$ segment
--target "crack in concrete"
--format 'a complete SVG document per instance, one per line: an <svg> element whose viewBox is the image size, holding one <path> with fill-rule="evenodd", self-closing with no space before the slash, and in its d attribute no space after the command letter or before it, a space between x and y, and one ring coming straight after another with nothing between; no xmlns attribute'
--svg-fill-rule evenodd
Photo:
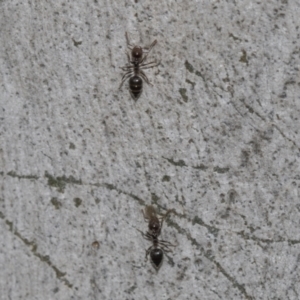
<svg viewBox="0 0 300 300"><path fill-rule="evenodd" d="M59 270L51 261L49 256L47 255L43 255L37 251L38 245L24 237L17 231L13 223L6 218L4 214L0 211L0 218L3 219L8 226L9 227L9 231L21 240L25 245L29 247L29 249L34 256L38 258L43 262L47 264L55 273L57 278L70 288L74 287L73 286L66 278L62 278L66 275L66 273Z"/></svg>

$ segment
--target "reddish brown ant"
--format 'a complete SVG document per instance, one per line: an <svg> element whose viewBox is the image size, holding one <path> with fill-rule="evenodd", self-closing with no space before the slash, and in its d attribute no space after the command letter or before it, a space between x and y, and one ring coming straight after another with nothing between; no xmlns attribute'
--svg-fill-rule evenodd
<svg viewBox="0 0 300 300"><path fill-rule="evenodd" d="M157 39L152 43L149 48L144 49L139 46L133 46L130 44L127 32L126 31L125 35L127 43L127 47L131 50L131 58L127 51L128 63L123 67L121 67L122 70L127 72L123 75L119 90L125 81L125 80L129 79L129 89L132 97L136 101L140 96L142 92L143 86L143 79L147 84L152 85L146 75L142 69L147 69L152 68L159 65L159 62L153 61L146 63L147 56L155 45L157 44Z"/></svg>
<svg viewBox="0 0 300 300"><path fill-rule="evenodd" d="M175 210L173 209L168 211L159 219L153 206L146 206L145 211L142 210L143 215L146 222L148 222L148 230L146 234L140 231L145 239L150 240L153 244L146 251L146 255L145 259L147 260L149 253L152 265L153 264L154 268L158 271L162 263L163 259L163 252L173 252L169 247L174 247L176 246L167 241L159 240L158 237L160 235L164 220L172 211L174 214Z"/></svg>

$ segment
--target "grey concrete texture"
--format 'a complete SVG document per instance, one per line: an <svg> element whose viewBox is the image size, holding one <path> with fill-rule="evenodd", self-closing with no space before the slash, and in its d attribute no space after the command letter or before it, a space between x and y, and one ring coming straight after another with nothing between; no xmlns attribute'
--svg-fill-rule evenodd
<svg viewBox="0 0 300 300"><path fill-rule="evenodd" d="M300 1L184 1L115 1L39 1L1 0L0 5L0 88L1 96L0 125L0 291L0 299L202 299L299 299L300 221L299 187L300 181L300 75L299 71L300 53ZM119 68L127 63L125 31L132 43L146 47L158 40L147 60L161 61L159 66L144 70L153 86L144 83L143 93L137 101L131 98L127 81L119 91L123 71ZM137 230L148 231L141 211L147 205L153 205L161 215L169 209L177 210L165 220L160 238L177 245L172 252L165 253L163 264L158 273L145 258L145 250L152 245Z"/></svg>

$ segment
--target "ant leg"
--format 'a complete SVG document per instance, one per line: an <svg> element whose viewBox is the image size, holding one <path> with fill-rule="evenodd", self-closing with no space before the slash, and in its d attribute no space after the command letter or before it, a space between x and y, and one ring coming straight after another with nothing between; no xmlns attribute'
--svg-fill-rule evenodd
<svg viewBox="0 0 300 300"><path fill-rule="evenodd" d="M128 63L131 63L130 56L128 52L126 52L128 60Z"/></svg>
<svg viewBox="0 0 300 300"><path fill-rule="evenodd" d="M124 71L129 71L129 70L133 71L134 66L132 65L126 65L122 67L119 68L122 69Z"/></svg>
<svg viewBox="0 0 300 300"><path fill-rule="evenodd" d="M159 62L153 61L150 62L141 64L140 67L140 69L147 69L152 68L159 65L160 64L160 60Z"/></svg>
<svg viewBox="0 0 300 300"><path fill-rule="evenodd" d="M142 215L143 213L144 221L147 222L149 221L149 218L146 217L143 209L141 209Z"/></svg>
<svg viewBox="0 0 300 300"><path fill-rule="evenodd" d="M151 250L153 247L153 245L151 246L146 250L145 260L146 262L148 258L148 254L149 255Z"/></svg>
<svg viewBox="0 0 300 300"><path fill-rule="evenodd" d="M145 46L144 51L146 56L149 54L153 47L157 44L157 40L156 40L154 41L153 41L151 45L150 44L149 48L146 48Z"/></svg>
<svg viewBox="0 0 300 300"><path fill-rule="evenodd" d="M139 231L142 235L145 239L146 238L146 234L140 230L138 228L137 231Z"/></svg>
<svg viewBox="0 0 300 300"><path fill-rule="evenodd" d="M158 245L166 252L173 252L173 250L168 247L175 247L178 245L174 245L169 242L165 241L159 241Z"/></svg>
<svg viewBox="0 0 300 300"><path fill-rule="evenodd" d="M162 216L161 223L161 227L162 229L164 219L172 212L175 213L176 212L175 209L170 209L172 210L168 210L165 215Z"/></svg>
<svg viewBox="0 0 300 300"><path fill-rule="evenodd" d="M145 49L147 53L148 54L157 43L157 40L154 40L151 45L147 48Z"/></svg>
<svg viewBox="0 0 300 300"><path fill-rule="evenodd" d="M132 73L133 72L129 71L123 75L121 83L119 87L120 90L123 84L127 79L131 77Z"/></svg>
<svg viewBox="0 0 300 300"><path fill-rule="evenodd" d="M129 70L131 69L127 70L127 72L122 76L122 80L129 75L132 75L133 74L133 70Z"/></svg>
<svg viewBox="0 0 300 300"><path fill-rule="evenodd" d="M138 229L137 229L142 235L144 239L151 241L153 241L153 239L151 235L147 232L146 234L140 230Z"/></svg>
<svg viewBox="0 0 300 300"><path fill-rule="evenodd" d="M126 42L127 40L127 45L130 50L132 50L133 46L134 45L130 44L128 36L128 34L129 33L125 32Z"/></svg>
<svg viewBox="0 0 300 300"><path fill-rule="evenodd" d="M162 240L161 240L157 242L159 243L159 244L166 247L175 247L178 246L170 243L170 242Z"/></svg>
<svg viewBox="0 0 300 300"><path fill-rule="evenodd" d="M130 64L131 63L130 56L127 49L126 51L125 49L125 53L126 55L128 60L128 64Z"/></svg>
<svg viewBox="0 0 300 300"><path fill-rule="evenodd" d="M142 62L145 61L148 55L154 46L156 45L157 41L156 39L150 46L147 51L147 52L143 58L140 63L144 63Z"/></svg>
<svg viewBox="0 0 300 300"><path fill-rule="evenodd" d="M152 86L154 85L150 83L149 80L145 74L141 69L140 72L140 76L144 79L146 83Z"/></svg>
<svg viewBox="0 0 300 300"><path fill-rule="evenodd" d="M171 253L169 252L173 253L173 250L172 250L166 246L162 246L161 244L161 250L162 248L164 252L169 253Z"/></svg>
<svg viewBox="0 0 300 300"><path fill-rule="evenodd" d="M173 254L173 250L170 249L166 246L162 246L160 247L164 250L163 251L167 253L172 252Z"/></svg>

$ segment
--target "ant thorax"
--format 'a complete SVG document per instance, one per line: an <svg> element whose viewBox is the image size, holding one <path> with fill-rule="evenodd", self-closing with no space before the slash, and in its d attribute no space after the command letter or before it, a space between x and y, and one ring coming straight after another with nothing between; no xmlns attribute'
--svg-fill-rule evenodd
<svg viewBox="0 0 300 300"><path fill-rule="evenodd" d="M143 56L143 50L140 46L136 46L132 49L131 56L132 60L131 62L136 65L137 63L138 65L141 61Z"/></svg>

